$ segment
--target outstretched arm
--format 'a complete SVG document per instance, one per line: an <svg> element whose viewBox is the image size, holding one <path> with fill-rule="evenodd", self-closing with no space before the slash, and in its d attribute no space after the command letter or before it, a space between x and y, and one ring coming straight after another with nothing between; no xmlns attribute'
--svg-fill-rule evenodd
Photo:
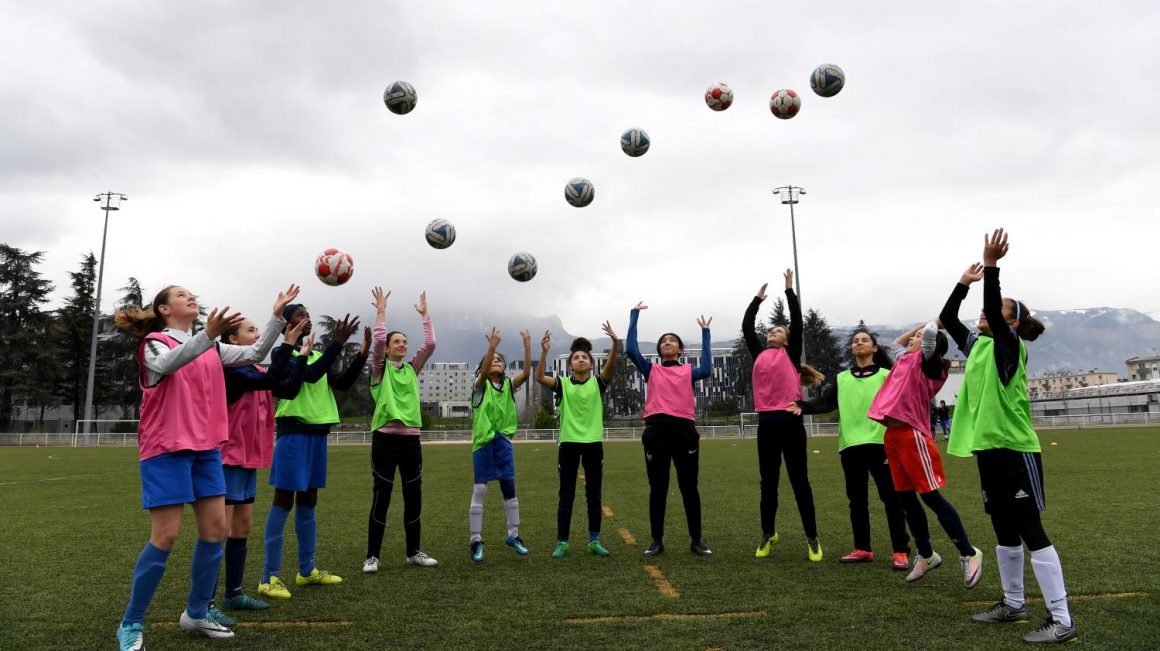
<svg viewBox="0 0 1160 651"><path fill-rule="evenodd" d="M517 389L525 383L529 378L532 370L531 359L531 339L529 331L523 330L520 334L523 340L524 348L524 364L522 369L512 381L513 390Z"/></svg>
<svg viewBox="0 0 1160 651"><path fill-rule="evenodd" d="M712 359L710 325L712 317L707 320L702 315L698 320L698 324L702 330L702 343L699 363L697 368L693 370L692 377L693 383L712 376Z"/></svg>
<svg viewBox="0 0 1160 651"><path fill-rule="evenodd" d="M483 388L490 373L490 368L493 362L496 350L498 345L501 340L499 331L493 327L491 331L490 335L484 335L489 344L481 363L480 370L475 379L474 387L478 390Z"/></svg>
<svg viewBox="0 0 1160 651"><path fill-rule="evenodd" d="M615 372L615 367L619 360L619 341L609 322L607 320L602 327L603 332L611 338L611 344L609 357L604 366L601 370L600 375L605 384L610 383Z"/></svg>
<svg viewBox="0 0 1160 651"><path fill-rule="evenodd" d="M984 254L984 274L983 311L991 331L995 346L995 360L1000 379L1004 385L1008 384L1017 371L1020 360L1020 347L1018 335L1008 323L1003 313L1003 300L999 280L1000 272L997 262L1006 255L1008 249L1007 234L1000 228L995 230L990 239L985 239Z"/></svg>
<svg viewBox="0 0 1160 651"><path fill-rule="evenodd" d="M982 279L984 269L980 263L973 263L963 273L939 315L939 321L950 337L955 341L956 345L965 355L969 355L971 344L970 330L961 322L958 316L962 302L967 296L969 289L969 285Z"/></svg>
<svg viewBox="0 0 1160 651"><path fill-rule="evenodd" d="M640 310L647 309L648 306L641 302L630 311L630 323L626 340L626 353L630 359L644 377L647 383L651 369L651 363L641 355L637 339L637 323Z"/></svg>
<svg viewBox="0 0 1160 651"><path fill-rule="evenodd" d="M431 319L427 309L426 293L421 293L419 302L415 306L423 321L424 342L415 355L411 363L417 375L421 372L425 364L433 353L436 347L436 339Z"/></svg>
<svg viewBox="0 0 1160 651"><path fill-rule="evenodd" d="M237 346L226 344L219 344L219 356L224 367L242 366L257 363L263 360L274 346L286 322L282 317L282 310L297 297L300 290L298 286L292 284L286 291L279 293L273 307L273 313L262 332L258 340L250 346Z"/></svg>
<svg viewBox="0 0 1160 651"><path fill-rule="evenodd" d="M789 335L787 343L787 352L795 367L800 369L803 344L803 323L801 307L797 296L793 289L793 270L787 269L785 273L785 290L787 306L790 312L790 322Z"/></svg>
<svg viewBox="0 0 1160 651"><path fill-rule="evenodd" d="M758 292L751 301L743 316L742 327L742 332L744 341L752 359L754 359L760 354L764 347L757 335L755 328L756 316L760 306L767 296L765 294L768 283L762 285Z"/></svg>
<svg viewBox="0 0 1160 651"><path fill-rule="evenodd" d="M535 369L535 380L543 386L554 389L557 383L556 378L545 374L546 361L548 357L550 349L551 337L550 332L546 331L541 340L541 354Z"/></svg>
<svg viewBox="0 0 1160 651"><path fill-rule="evenodd" d="M372 291L373 303L376 313L373 335L373 342L371 360L371 380L372 384L379 382L384 372L387 346L387 336L386 317L387 303L390 295L389 291L384 293L381 287L376 286Z"/></svg>

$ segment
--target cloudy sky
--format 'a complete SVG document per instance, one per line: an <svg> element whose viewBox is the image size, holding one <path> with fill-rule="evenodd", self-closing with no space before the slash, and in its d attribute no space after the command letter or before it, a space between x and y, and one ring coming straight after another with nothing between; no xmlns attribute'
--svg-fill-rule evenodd
<svg viewBox="0 0 1160 651"><path fill-rule="evenodd" d="M382 283L407 307L422 288L429 291L432 309L484 309L559 316L571 332L594 332L605 317L621 323L640 298L652 305L644 331L694 332L697 314L713 315L715 329L736 330L748 299L763 281L782 287L781 271L792 264L789 215L770 190L788 182L808 189L796 213L804 301L838 324L911 322L934 315L963 268L980 256L983 231L1002 224L1011 231L1012 250L1004 265L1004 289L1040 310L1108 305L1160 311L1155 243L1160 232L1154 189L1160 174L1160 47L1160 5L1154 2L701 2L341 2L1 2L0 7L0 240L47 254L43 272L63 289L83 253L100 248L101 214L91 196L109 189L131 197L110 223L104 305L130 275L152 291L167 283L185 284L211 303L264 314L279 286L300 281L314 313L358 310L370 317L369 286ZM327 288L312 277L312 259L330 245L350 251L356 261L355 277L342 288ZM848 85L831 100L809 92L808 73L822 61L842 66ZM420 93L416 111L397 117L382 106L382 89L393 80L409 80ZM803 94L802 112L790 121L774 119L767 108L772 90L789 87ZM438 252L422 240L425 223L440 216L456 224L459 241ZM506 258L524 249L539 258L540 273L522 285L506 277ZM618 149L619 134L634 125L650 133L654 146L643 158L630 159ZM597 199L583 210L565 204L562 187L574 175L593 180ZM704 89L725 80L737 93L734 107L717 114L703 104Z"/></svg>

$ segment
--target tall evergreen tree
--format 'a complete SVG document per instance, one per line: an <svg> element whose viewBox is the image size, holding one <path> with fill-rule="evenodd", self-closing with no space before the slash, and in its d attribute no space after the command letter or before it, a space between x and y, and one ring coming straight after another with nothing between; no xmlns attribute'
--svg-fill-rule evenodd
<svg viewBox="0 0 1160 651"><path fill-rule="evenodd" d="M824 374L828 378L834 377L843 367L844 360L842 346L830 328L825 318L817 311L810 308L806 313L803 323L803 342L808 355L808 364Z"/></svg>
<svg viewBox="0 0 1160 651"><path fill-rule="evenodd" d="M784 299L780 297L776 298L772 307L770 316L767 322L767 328L772 328L776 326L790 327L790 321Z"/></svg>
<svg viewBox="0 0 1160 651"><path fill-rule="evenodd" d="M140 400L139 373L136 355L139 342L125 332L114 329L109 337L105 338L98 344L97 389L95 401L102 406L115 406L121 409L120 418L137 419L139 415ZM138 279L130 277L127 285L118 289L119 297L114 304L116 310L142 307L146 300Z"/></svg>
<svg viewBox="0 0 1160 651"><path fill-rule="evenodd" d="M43 260L43 252L29 252L4 244L0 244L0 360L4 360L0 367L0 429L11 425L16 400L26 400L39 407L51 393L52 379L37 371L51 364L53 355L50 347L45 345L52 327L51 315L41 310L54 286L35 269Z"/></svg>
<svg viewBox="0 0 1160 651"><path fill-rule="evenodd" d="M59 367L56 388L57 395L72 406L72 419L77 420L83 418L84 399L87 386L89 358L94 316L94 297L97 260L91 252L82 257L80 269L70 274L72 293L61 308L56 311L53 344L54 357Z"/></svg>
<svg viewBox="0 0 1160 651"><path fill-rule="evenodd" d="M642 402L641 395L632 382L632 374L636 371L624 351L623 341L617 341L618 359L610 382L607 389L606 402L609 413L615 416L635 416L641 408Z"/></svg>

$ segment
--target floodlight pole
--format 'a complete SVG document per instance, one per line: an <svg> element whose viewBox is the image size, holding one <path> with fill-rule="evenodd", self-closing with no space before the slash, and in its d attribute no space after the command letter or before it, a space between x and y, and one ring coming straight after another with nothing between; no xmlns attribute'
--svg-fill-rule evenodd
<svg viewBox="0 0 1160 651"><path fill-rule="evenodd" d="M96 202L103 202L100 207L104 212L104 224L96 290L94 306L94 312L91 336L84 413L85 424L84 433L89 434L91 424L97 347L97 341L100 317L101 295L106 247L109 212L119 210L119 202L127 200L127 196L120 193L106 192L98 194L92 200Z"/></svg>
<svg viewBox="0 0 1160 651"><path fill-rule="evenodd" d="M781 204L790 206L791 226L791 233L793 249L795 291L800 305L804 309L800 287L800 274L798 268L798 255L796 241L796 230L794 210L794 205L799 202L798 196L806 194L805 190L797 186L789 185L774 189L772 194L781 196ZM806 349L803 335L801 362L806 363Z"/></svg>

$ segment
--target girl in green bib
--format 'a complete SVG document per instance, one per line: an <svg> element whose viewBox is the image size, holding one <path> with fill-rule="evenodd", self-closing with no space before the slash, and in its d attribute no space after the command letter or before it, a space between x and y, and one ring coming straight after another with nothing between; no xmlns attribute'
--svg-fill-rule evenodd
<svg viewBox="0 0 1160 651"><path fill-rule="evenodd" d="M371 466L373 483L372 503L368 520L368 540L363 572L371 575L378 571L383 536L397 469L404 503L403 519L406 543L406 563L423 567L434 567L438 562L420 550L422 496L422 454L420 445L421 419L418 376L436 347L435 333L428 312L425 292L421 293L415 309L423 320L424 342L409 362L404 361L409 348L405 333L387 330L386 312L389 293L376 286L372 291L376 313L370 389L376 404L372 420Z"/></svg>
<svg viewBox="0 0 1160 651"><path fill-rule="evenodd" d="M551 342L550 332L545 332L542 341L542 353L536 368L536 381L555 393L560 416L558 455L558 468L560 483L557 517L557 545L552 554L552 558L561 558L567 554L573 503L575 498L577 474L581 463L584 468L589 537L588 552L598 556L607 556L610 552L600 543L603 451L603 412L602 397L612 377L618 357L618 340L609 323L605 322L601 329L612 339L609 357L598 375L593 375L592 343L584 338L578 338L571 344L568 364L572 376L557 378L545 375L545 370Z"/></svg>
<svg viewBox="0 0 1160 651"><path fill-rule="evenodd" d="M483 503L489 481L498 480L502 492L507 523L505 543L522 556L528 555L528 549L519 535L519 506L515 491L514 457L511 439L517 428L517 407L514 394L529 378L531 370L531 349L530 334L527 330L520 332L524 346L524 365L514 379L506 377L506 358L496 350L501 339L499 331L494 328L487 337L489 346L477 369L472 404L472 424L474 484L469 511L470 541L470 557L477 564L485 559L482 537Z"/></svg>
<svg viewBox="0 0 1160 651"><path fill-rule="evenodd" d="M1027 341L1033 341L1046 330L1022 302L1001 296L998 262L1008 251L1008 237L1001 227L985 238L982 264L972 264L963 274L940 315L940 321L967 358L964 381L958 395L948 452L959 457L975 456L978 466L985 511L989 514L997 537L996 555L1004 597L982 613L973 614L974 621L985 623L1025 622L1031 620L1024 599L1024 544L1030 552L1032 569L1050 613L1044 625L1023 637L1026 642L1052 643L1070 640L1079 634L1070 614L1060 560L1041 523L1041 513L1045 508L1043 470L1038 436L1032 425L1026 382ZM970 332L959 320L958 311L971 283L984 280L983 309L978 321L979 334Z"/></svg>
<svg viewBox="0 0 1160 651"><path fill-rule="evenodd" d="M874 334L866 330L856 330L850 337L851 352L855 363L851 368L839 373L835 381L825 383L818 399L799 400L787 410L796 414L819 414L840 410L838 447L845 479L855 549L839 560L843 563L872 562L871 531L868 503L868 482L872 477L884 507L893 550L892 565L895 570L906 571L909 567L909 542L903 510L894 489L890 469L887 464L884 442L885 426L871 420L867 416L871 403L893 366L893 360L885 350L880 349Z"/></svg>

